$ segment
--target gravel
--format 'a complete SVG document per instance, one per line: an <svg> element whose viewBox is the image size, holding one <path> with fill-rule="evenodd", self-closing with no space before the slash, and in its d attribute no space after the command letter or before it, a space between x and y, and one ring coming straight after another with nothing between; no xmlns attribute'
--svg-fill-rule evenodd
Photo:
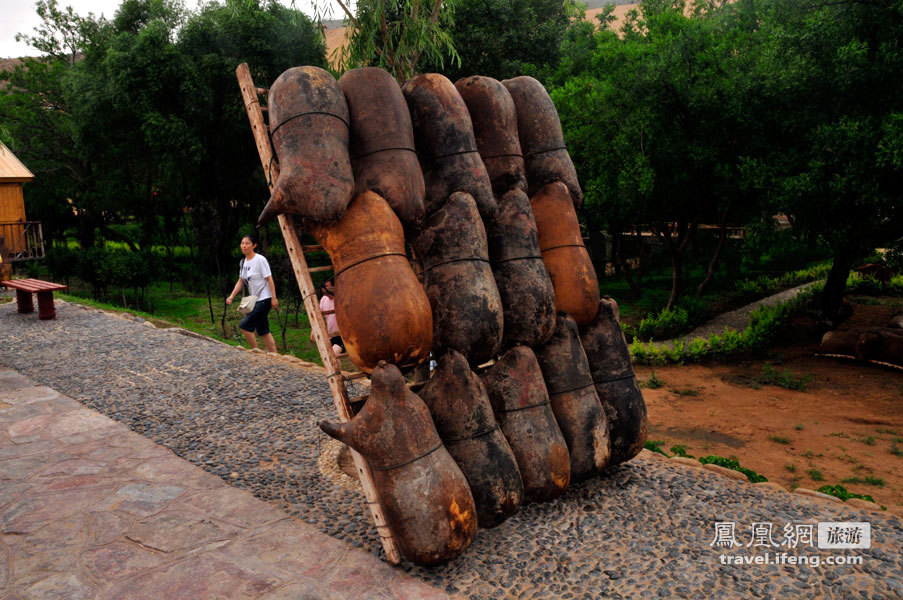
<svg viewBox="0 0 903 600"><path fill-rule="evenodd" d="M645 452L629 463L612 469L602 477L575 485L561 499L527 506L496 529L479 531L472 547L453 563L429 570L404 563L401 568L462 598L665 598L760 597L899 598L903 593L903 524L899 518L747 484L700 469L685 467ZM380 555L382 550L361 496L317 462L332 444L315 423L335 415L329 392L320 371L239 350L223 344L60 302L56 321L40 322L35 315L17 315L14 303L0 305L0 362L121 422L195 464L252 493L330 535ZM774 523L774 541L780 542L784 524L813 524L826 521L870 521L873 547L867 550L771 549L793 556L862 556L863 565L731 565L720 562L719 555L752 556L765 554L762 548L747 548L753 522ZM741 547L729 550L712 547L716 522L735 522Z"/></svg>

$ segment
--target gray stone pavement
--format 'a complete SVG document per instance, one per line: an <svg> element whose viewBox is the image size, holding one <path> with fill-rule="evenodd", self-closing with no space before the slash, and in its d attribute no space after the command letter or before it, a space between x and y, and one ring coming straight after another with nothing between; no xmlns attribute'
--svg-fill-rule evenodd
<svg viewBox="0 0 903 600"><path fill-rule="evenodd" d="M80 600L103 599L195 600L200 599L314 600L319 599L441 599L446 594L380 561L377 557L331 537L193 465L115 421L14 371L0 369L0 598Z"/></svg>
<svg viewBox="0 0 903 600"><path fill-rule="evenodd" d="M184 503L204 489L200 484L169 500L173 487L192 486L193 477L216 481L201 469L259 497L283 515L289 514L328 536L307 543L314 557L328 556L334 538L367 551L374 560L382 552L359 491L337 474L335 447L315 425L318 420L335 416L321 372L278 360L69 304L59 304L57 321L38 321L34 315L18 315L10 304L0 306L0 364L71 397L171 450L200 468L165 477L150 483L138 472L142 458L118 447L118 435L91 439L88 424L99 418L52 416L54 404L4 408L0 415L1 448L12 443L9 457L0 450L0 523L30 522L23 510L63 529L34 530L77 544L93 543L94 525L76 519L72 535L61 535L79 503L84 509L127 513L123 536L108 543L138 544L157 558L162 554L143 520L181 532L180 525L163 523L161 513L193 510ZM736 480L733 474L691 467L644 451L636 459L571 488L556 501L527 505L498 528L478 531L472 546L454 562L430 570L403 563L402 570L456 598L480 599L713 598L903 598L903 521L880 511ZM226 588L239 590L262 571L277 579L280 562L265 550L235 541L216 549L214 540L197 548L172 550L187 553L171 567L154 566L159 598L178 597L161 586L193 585L210 571L210 581L224 578ZM750 543L754 523L772 523L774 540L782 543L785 525L808 527L835 521L868 521L873 537L869 549L837 551L806 544L763 547ZM31 474L27 462L42 452L58 458L54 464L86 459L85 469L94 469L92 442L115 453L97 473ZM103 497L87 499L85 490L43 491L56 476L60 481L101 475L110 469L132 469L128 483L99 490ZM0 599L8 600L23 540L0 532ZM211 504L198 538L211 528L239 527L227 507ZM716 524L734 523L740 546L713 547ZM9 439L4 420L13 410L38 420ZM59 520L48 518L47 495L71 494ZM83 556L71 568L46 584L89 576ZM728 564L725 559L760 561L768 553L808 563ZM220 550L230 557L222 567L195 557ZM60 446L75 435L85 435L83 455ZM176 565L201 564L194 579L175 569ZM109 587L123 597L141 597L139 588ZM29 439L42 418L50 438ZM247 528L245 535L262 543L272 537ZM27 444L44 444L32 455L16 456ZM38 587L32 597L74 597L66 594L54 596ZM160 502L167 503L156 514L144 514ZM306 598L285 587L285 598ZM327 571L318 590L330 599L322 585L334 571ZM147 441L147 447L171 456L168 451ZM236 597L216 587L217 597ZM828 565L827 560L847 560L847 564ZM144 581L133 573L122 580ZM182 597L204 598L191 590ZM112 560L128 567L129 560Z"/></svg>

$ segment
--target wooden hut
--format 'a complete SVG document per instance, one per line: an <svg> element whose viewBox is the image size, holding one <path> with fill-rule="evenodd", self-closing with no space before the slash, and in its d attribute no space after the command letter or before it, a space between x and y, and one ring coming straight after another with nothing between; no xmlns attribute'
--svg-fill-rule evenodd
<svg viewBox="0 0 903 600"><path fill-rule="evenodd" d="M34 179L33 175L4 144L0 141L0 279L7 279L11 273L11 262L43 258L44 252L42 235L40 222L27 221L24 203L23 184Z"/></svg>

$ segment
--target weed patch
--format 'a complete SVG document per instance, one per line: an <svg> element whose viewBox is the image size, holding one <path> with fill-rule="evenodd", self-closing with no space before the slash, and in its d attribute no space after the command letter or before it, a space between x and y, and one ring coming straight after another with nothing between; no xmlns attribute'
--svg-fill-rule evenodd
<svg viewBox="0 0 903 600"><path fill-rule="evenodd" d="M852 498L856 498L875 503L874 498L869 495L848 492L845 487L839 484L837 485L827 485L820 487L817 491L839 498L845 502L846 501Z"/></svg>
<svg viewBox="0 0 903 600"><path fill-rule="evenodd" d="M795 375L788 369L782 370L778 370L769 364L764 364L762 370L762 372L758 379L759 383L766 385L772 385L795 391L804 391L814 378L811 374Z"/></svg>
<svg viewBox="0 0 903 600"><path fill-rule="evenodd" d="M861 478L859 477L852 477L843 479L841 483L858 484L871 485L877 487L885 487L885 482L882 478L869 475Z"/></svg>
<svg viewBox="0 0 903 600"><path fill-rule="evenodd" d="M824 477L823 473L817 469L810 469L806 471L806 472L813 481L823 481Z"/></svg>

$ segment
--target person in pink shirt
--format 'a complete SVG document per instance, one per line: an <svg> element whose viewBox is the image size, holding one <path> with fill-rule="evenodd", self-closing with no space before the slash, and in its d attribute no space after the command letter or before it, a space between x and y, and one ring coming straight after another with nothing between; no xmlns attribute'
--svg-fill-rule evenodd
<svg viewBox="0 0 903 600"><path fill-rule="evenodd" d="M332 314L324 314L327 330L334 353L338 355L346 351L341 336L336 316L334 312L335 308L334 293L334 281L332 277L323 284L321 289L323 294L320 300L320 312Z"/></svg>

